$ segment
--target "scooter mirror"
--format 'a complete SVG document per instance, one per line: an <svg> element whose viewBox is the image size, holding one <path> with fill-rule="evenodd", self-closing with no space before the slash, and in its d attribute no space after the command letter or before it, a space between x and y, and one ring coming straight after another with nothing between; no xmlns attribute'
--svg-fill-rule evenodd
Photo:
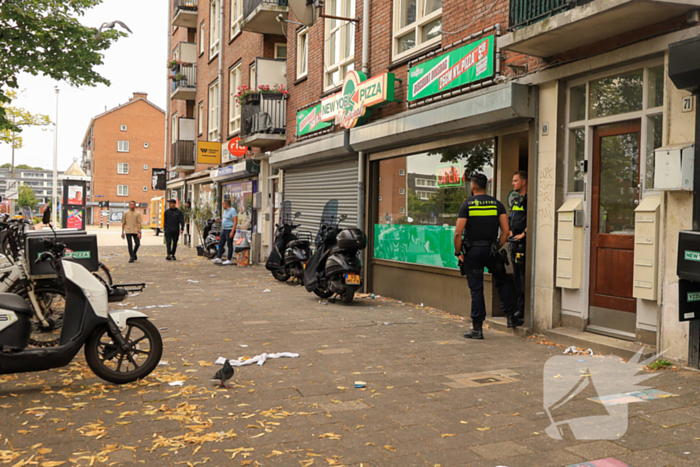
<svg viewBox="0 0 700 467"><path fill-rule="evenodd" d="M301 212L296 212L294 215L294 217L295 219L301 216Z"/></svg>
<svg viewBox="0 0 700 467"><path fill-rule="evenodd" d="M340 221L342 222L346 220L348 216L346 215L348 214L342 214L340 217Z"/></svg>
<svg viewBox="0 0 700 467"><path fill-rule="evenodd" d="M42 219L42 223L45 224L49 224L49 223L51 219L51 209L50 207L46 207L43 214Z"/></svg>

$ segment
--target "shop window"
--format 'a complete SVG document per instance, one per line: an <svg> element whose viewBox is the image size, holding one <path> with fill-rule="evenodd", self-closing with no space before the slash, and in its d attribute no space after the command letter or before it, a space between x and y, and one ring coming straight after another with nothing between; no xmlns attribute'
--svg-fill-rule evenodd
<svg viewBox="0 0 700 467"><path fill-rule="evenodd" d="M440 42L442 31L442 0L394 0L394 28L393 35L394 39L393 52L394 59L398 59L429 46Z"/></svg>
<svg viewBox="0 0 700 467"><path fill-rule="evenodd" d="M218 141L219 137L219 114L218 109L219 83L217 82L209 86L209 96L208 107L209 111L208 126L208 141Z"/></svg>
<svg viewBox="0 0 700 467"><path fill-rule="evenodd" d="M483 173L488 177L487 194L493 194L494 160L494 139L481 141L378 162L379 175L383 181L374 231L374 258L457 269L457 261L454 256L453 237L460 206L471 195L469 184L462 174ZM429 190L417 187L429 186ZM399 195L402 190L406 195Z"/></svg>
<svg viewBox="0 0 700 467"><path fill-rule="evenodd" d="M222 201L230 201L233 208L235 208L238 216L238 229L243 230L251 230L254 226L254 217L252 208L253 204L254 182L251 181L230 183L222 185Z"/></svg>
<svg viewBox="0 0 700 467"><path fill-rule="evenodd" d="M570 88L570 113L569 117L570 122L575 122L585 120L586 114L586 84L577 86Z"/></svg>
<svg viewBox="0 0 700 467"><path fill-rule="evenodd" d="M663 118L663 114L648 116L645 124L647 124L646 140L646 164L645 187L647 189L654 189L655 162L655 149L662 147Z"/></svg>
<svg viewBox="0 0 700 467"><path fill-rule="evenodd" d="M647 107L652 108L659 107L663 105L664 88L665 74L663 65L659 65L648 69L648 78Z"/></svg>
<svg viewBox="0 0 700 467"><path fill-rule="evenodd" d="M642 110L643 102L643 69L639 69L633 71L595 80L590 82L589 119L605 117Z"/></svg>

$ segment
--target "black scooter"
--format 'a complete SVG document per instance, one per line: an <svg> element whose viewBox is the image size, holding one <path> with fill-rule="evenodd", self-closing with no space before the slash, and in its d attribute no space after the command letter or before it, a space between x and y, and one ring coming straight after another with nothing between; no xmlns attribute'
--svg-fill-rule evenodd
<svg viewBox="0 0 700 467"><path fill-rule="evenodd" d="M316 240L316 250L307 264L304 274L304 284L308 292L312 292L322 298L327 299L337 294L344 303L351 303L357 290L362 286L361 277L362 267L359 252L366 247L366 235L359 229L355 228L343 229L339 228L339 223L347 219L346 215L337 216L338 199L328 201L325 206Z"/></svg>
<svg viewBox="0 0 700 467"><path fill-rule="evenodd" d="M291 216L291 201L284 201L280 213L280 224L276 224L276 231L273 249L268 257L266 264L266 269L270 270L274 278L279 281L283 282L287 281L290 277L294 277L300 280L303 278L304 266L311 256L310 245L310 238L299 238L293 231L300 226L293 224L293 220L301 216L300 212L295 213L294 217Z"/></svg>
<svg viewBox="0 0 700 467"><path fill-rule="evenodd" d="M66 291L66 303L59 346L47 348L28 348L31 326L32 307L20 296L13 294L0 294L0 374L40 371L66 366L83 347L87 364L95 374L104 380L119 384L128 383L147 376L155 369L162 355L163 346L160 334L145 314L134 310L122 310L108 311L108 302L122 301L129 291L143 290L144 284L125 284L108 288L80 264L62 260L66 249L54 233L53 240L44 239L44 251L35 262L49 261ZM51 211L46 208L43 222L48 225Z"/></svg>
<svg viewBox="0 0 700 467"><path fill-rule="evenodd" d="M214 219L210 219L205 222L203 233L204 242L203 243L203 250L204 256L210 259L217 256L218 249L217 249L221 233L220 224L217 227L217 221Z"/></svg>

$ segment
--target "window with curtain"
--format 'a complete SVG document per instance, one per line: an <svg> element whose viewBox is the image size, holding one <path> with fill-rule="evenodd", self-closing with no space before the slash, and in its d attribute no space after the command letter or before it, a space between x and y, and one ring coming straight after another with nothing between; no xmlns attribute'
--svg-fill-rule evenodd
<svg viewBox="0 0 700 467"><path fill-rule="evenodd" d="M324 88L327 89L335 87L341 84L347 72L354 69L355 41L355 23L327 18L325 22L324 61ZM355 18L355 0L328 0L326 4L326 14L342 17Z"/></svg>

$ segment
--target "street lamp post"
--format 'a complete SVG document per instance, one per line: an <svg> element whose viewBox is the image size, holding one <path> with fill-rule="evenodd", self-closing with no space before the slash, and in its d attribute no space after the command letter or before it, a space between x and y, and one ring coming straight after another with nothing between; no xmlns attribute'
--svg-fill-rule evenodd
<svg viewBox="0 0 700 467"><path fill-rule="evenodd" d="M59 89L57 85L55 88L56 96L56 114L54 124L54 137L53 160L53 178L52 203L52 223L57 228L58 187L57 163L58 147L57 149L58 137L58 119Z"/></svg>

